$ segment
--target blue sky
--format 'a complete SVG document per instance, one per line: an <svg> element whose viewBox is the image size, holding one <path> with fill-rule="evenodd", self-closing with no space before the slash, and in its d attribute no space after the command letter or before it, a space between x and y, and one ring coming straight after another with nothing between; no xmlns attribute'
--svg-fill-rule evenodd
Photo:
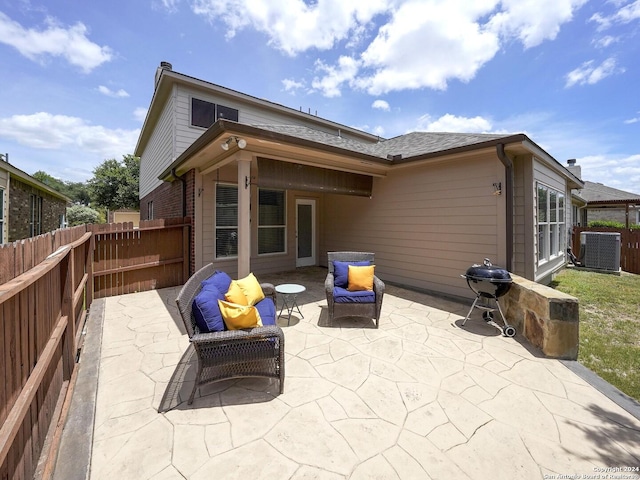
<svg viewBox="0 0 640 480"><path fill-rule="evenodd" d="M584 179L640 194L640 0L587 1L583 0L313 0L100 0L0 0L0 153L8 153L10 162L30 174L41 169L62 180L85 181L102 161L133 152L152 95L155 70L161 61L169 61L176 71L374 133L387 138L413 131L524 133L562 163L576 157Z"/></svg>

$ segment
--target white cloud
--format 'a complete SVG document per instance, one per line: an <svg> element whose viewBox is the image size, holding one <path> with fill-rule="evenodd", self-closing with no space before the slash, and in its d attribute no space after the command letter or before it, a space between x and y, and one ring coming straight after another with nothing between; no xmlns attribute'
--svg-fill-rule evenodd
<svg viewBox="0 0 640 480"><path fill-rule="evenodd" d="M608 35L607 35L598 39L593 42L597 47L602 48L606 48L620 41L619 37L615 37Z"/></svg>
<svg viewBox="0 0 640 480"><path fill-rule="evenodd" d="M147 111L148 113L148 108L144 107L139 107L134 110L133 115L136 120L142 123L146 119Z"/></svg>
<svg viewBox="0 0 640 480"><path fill-rule="evenodd" d="M111 60L113 55L111 49L105 46L100 46L87 38L88 31L86 26L79 22L72 26L65 28L59 25L55 19L48 18L45 29L39 30L24 27L0 11L0 42L14 47L23 55L33 61L42 61L49 56L65 58L70 64L80 68L83 72L88 73L102 64Z"/></svg>
<svg viewBox="0 0 640 480"><path fill-rule="evenodd" d="M177 12L178 8L178 4L180 3L180 0L154 0L152 4L154 8L158 8L163 9L169 12L169 13L173 13Z"/></svg>
<svg viewBox="0 0 640 480"><path fill-rule="evenodd" d="M514 37L521 41L526 49L534 47L546 40L554 40L559 32L561 25L572 20L574 12L585 4L587 0L502 0L503 11L496 13L489 21L490 28L506 37Z"/></svg>
<svg viewBox="0 0 640 480"><path fill-rule="evenodd" d="M608 58L599 65L594 67L594 61L592 60L585 62L579 67L570 72L566 76L565 88L569 88L575 85L592 85L597 83L605 78L614 74L624 73L625 69L617 67L617 61L613 58Z"/></svg>
<svg viewBox="0 0 640 480"><path fill-rule="evenodd" d="M91 125L81 118L62 115L55 115L44 112L40 112L30 115L15 115L5 118L0 118L0 137L10 139L28 147L51 150L68 149L75 157L83 152L98 154L105 158L116 158L129 153L133 153L140 130L111 129L101 126Z"/></svg>
<svg viewBox="0 0 640 480"><path fill-rule="evenodd" d="M589 20L596 22L599 26L599 30L604 30L609 28L615 24L624 24L631 23L632 21L640 19L640 0L636 0L629 3L623 2L619 2L619 4L627 3L614 13L611 15L607 15L599 12L594 14Z"/></svg>
<svg viewBox="0 0 640 480"><path fill-rule="evenodd" d="M615 155L616 156L602 154L598 155L587 156L578 158L578 163L581 167L583 180L598 182L611 187L636 194L640 194L640 154L623 156Z"/></svg>
<svg viewBox="0 0 640 480"><path fill-rule="evenodd" d="M365 2L336 0L319 0L310 4L302 0L291 0L284 2L276 2L269 0L192 0L192 9L196 14L204 16L212 23L223 22L227 28L227 38L233 38L239 30L250 27L267 35L271 45L289 55L293 55L312 48L324 50L332 48L336 42L349 39L350 31L357 36L362 34L361 27L371 21L374 16L387 11L393 7L394 1L376 0L369 0Z"/></svg>
<svg viewBox="0 0 640 480"><path fill-rule="evenodd" d="M372 103L371 107L375 109L383 110L384 111L388 111L390 110L390 106L388 102L384 100L378 99Z"/></svg>
<svg viewBox="0 0 640 480"><path fill-rule="evenodd" d="M490 121L480 116L472 117L463 117L450 114L446 114L433 121L431 116L427 114L419 118L415 129L416 131L439 132L472 133L486 133L492 131L492 125Z"/></svg>
<svg viewBox="0 0 640 480"><path fill-rule="evenodd" d="M344 83L351 84L357 74L359 66L356 60L347 56L341 56L338 61L338 65L334 67L326 64L320 60L316 60L316 70L325 74L322 78L315 77L311 83L313 88L321 91L326 97L336 97L341 96L340 88Z"/></svg>
<svg viewBox="0 0 640 480"><path fill-rule="evenodd" d="M303 89L305 85L304 82L296 81L292 79L283 79L282 82L285 91L295 94L297 90Z"/></svg>
<svg viewBox="0 0 640 480"><path fill-rule="evenodd" d="M110 97L117 98L124 98L129 97L129 93L122 89L116 90L118 91L113 91L107 87L102 85L101 85L98 87L98 91L103 94Z"/></svg>
<svg viewBox="0 0 640 480"><path fill-rule="evenodd" d="M562 25L572 20L574 12L587 0L479 0L472 2L456 0L370 0L366 2L331 0L273 2L269 0L191 0L193 12L206 18L213 24L223 23L230 39L240 30L251 28L266 35L270 45L292 56L312 49L327 50L340 43L351 52L341 57L335 65L317 60L317 76L313 81L313 87L329 97L338 97L345 86L362 89L373 95L394 91L425 88L444 90L451 80L470 81L483 66L495 56L503 43L516 37L527 49L556 37Z"/></svg>

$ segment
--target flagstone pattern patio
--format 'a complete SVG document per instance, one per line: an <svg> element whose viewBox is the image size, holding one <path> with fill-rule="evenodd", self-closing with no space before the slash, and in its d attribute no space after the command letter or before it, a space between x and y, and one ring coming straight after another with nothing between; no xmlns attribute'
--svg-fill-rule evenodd
<svg viewBox="0 0 640 480"><path fill-rule="evenodd" d="M474 314L463 329L459 326L471 306L387 285L379 330L368 320L346 318L329 325L322 287L323 269L307 269L301 277L275 276L259 279L278 283L297 281L308 288L298 299L304 318L294 315L288 327L284 317L279 320L285 332L286 370L284 394L277 395L277 382L266 379L229 380L201 387L192 406L185 404L193 384L195 362L175 304L179 287L103 299L103 326L90 471L90 479L354 479L540 479L547 475L590 475L603 468L640 466L640 422L557 360L544 358L521 338L505 338Z"/></svg>

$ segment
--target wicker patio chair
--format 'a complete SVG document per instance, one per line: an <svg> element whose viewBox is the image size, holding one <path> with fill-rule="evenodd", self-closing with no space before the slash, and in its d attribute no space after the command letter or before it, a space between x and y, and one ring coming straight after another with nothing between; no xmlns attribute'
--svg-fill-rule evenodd
<svg viewBox="0 0 640 480"><path fill-rule="evenodd" d="M279 392L283 393L285 372L284 367L284 334L281 328L276 325L259 327L248 329L201 333L196 323L192 310L193 301L201 289L201 282L213 275L216 270L211 263L198 271L184 284L176 300L177 305L189 337L198 358L198 367L194 386L187 404L192 404L196 390L204 384L233 378L250 377L265 377L279 379ZM273 285L264 283L261 287L266 297L276 304L276 293Z"/></svg>
<svg viewBox="0 0 640 480"><path fill-rule="evenodd" d="M366 317L374 319L376 328L378 328L381 309L385 288L385 284L376 276L374 276L373 290L375 294L375 301L370 303L340 303L335 301L334 296L334 266L333 261L352 262L368 261L373 265L375 258L374 253L362 252L328 252L328 272L325 282L325 290L328 306L329 320L332 321L336 318L348 316Z"/></svg>

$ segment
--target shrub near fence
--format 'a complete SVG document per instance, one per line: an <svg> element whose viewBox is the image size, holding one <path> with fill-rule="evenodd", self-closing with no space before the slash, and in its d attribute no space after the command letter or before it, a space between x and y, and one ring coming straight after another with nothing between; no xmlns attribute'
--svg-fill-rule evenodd
<svg viewBox="0 0 640 480"><path fill-rule="evenodd" d="M599 232L620 233L621 239L620 265L622 270L629 273L640 274L640 230L620 228L600 227L573 227L572 249L574 254L580 259L580 233L584 231L591 232Z"/></svg>
<svg viewBox="0 0 640 480"><path fill-rule="evenodd" d="M61 230L0 247L0 425L0 479L47 477L47 471L51 467L65 403L69 400L68 391L72 390L76 355L81 343L81 334L86 312L94 298L179 285L185 282L189 275L189 218L141 222L140 229L134 229L132 224L90 225Z"/></svg>

